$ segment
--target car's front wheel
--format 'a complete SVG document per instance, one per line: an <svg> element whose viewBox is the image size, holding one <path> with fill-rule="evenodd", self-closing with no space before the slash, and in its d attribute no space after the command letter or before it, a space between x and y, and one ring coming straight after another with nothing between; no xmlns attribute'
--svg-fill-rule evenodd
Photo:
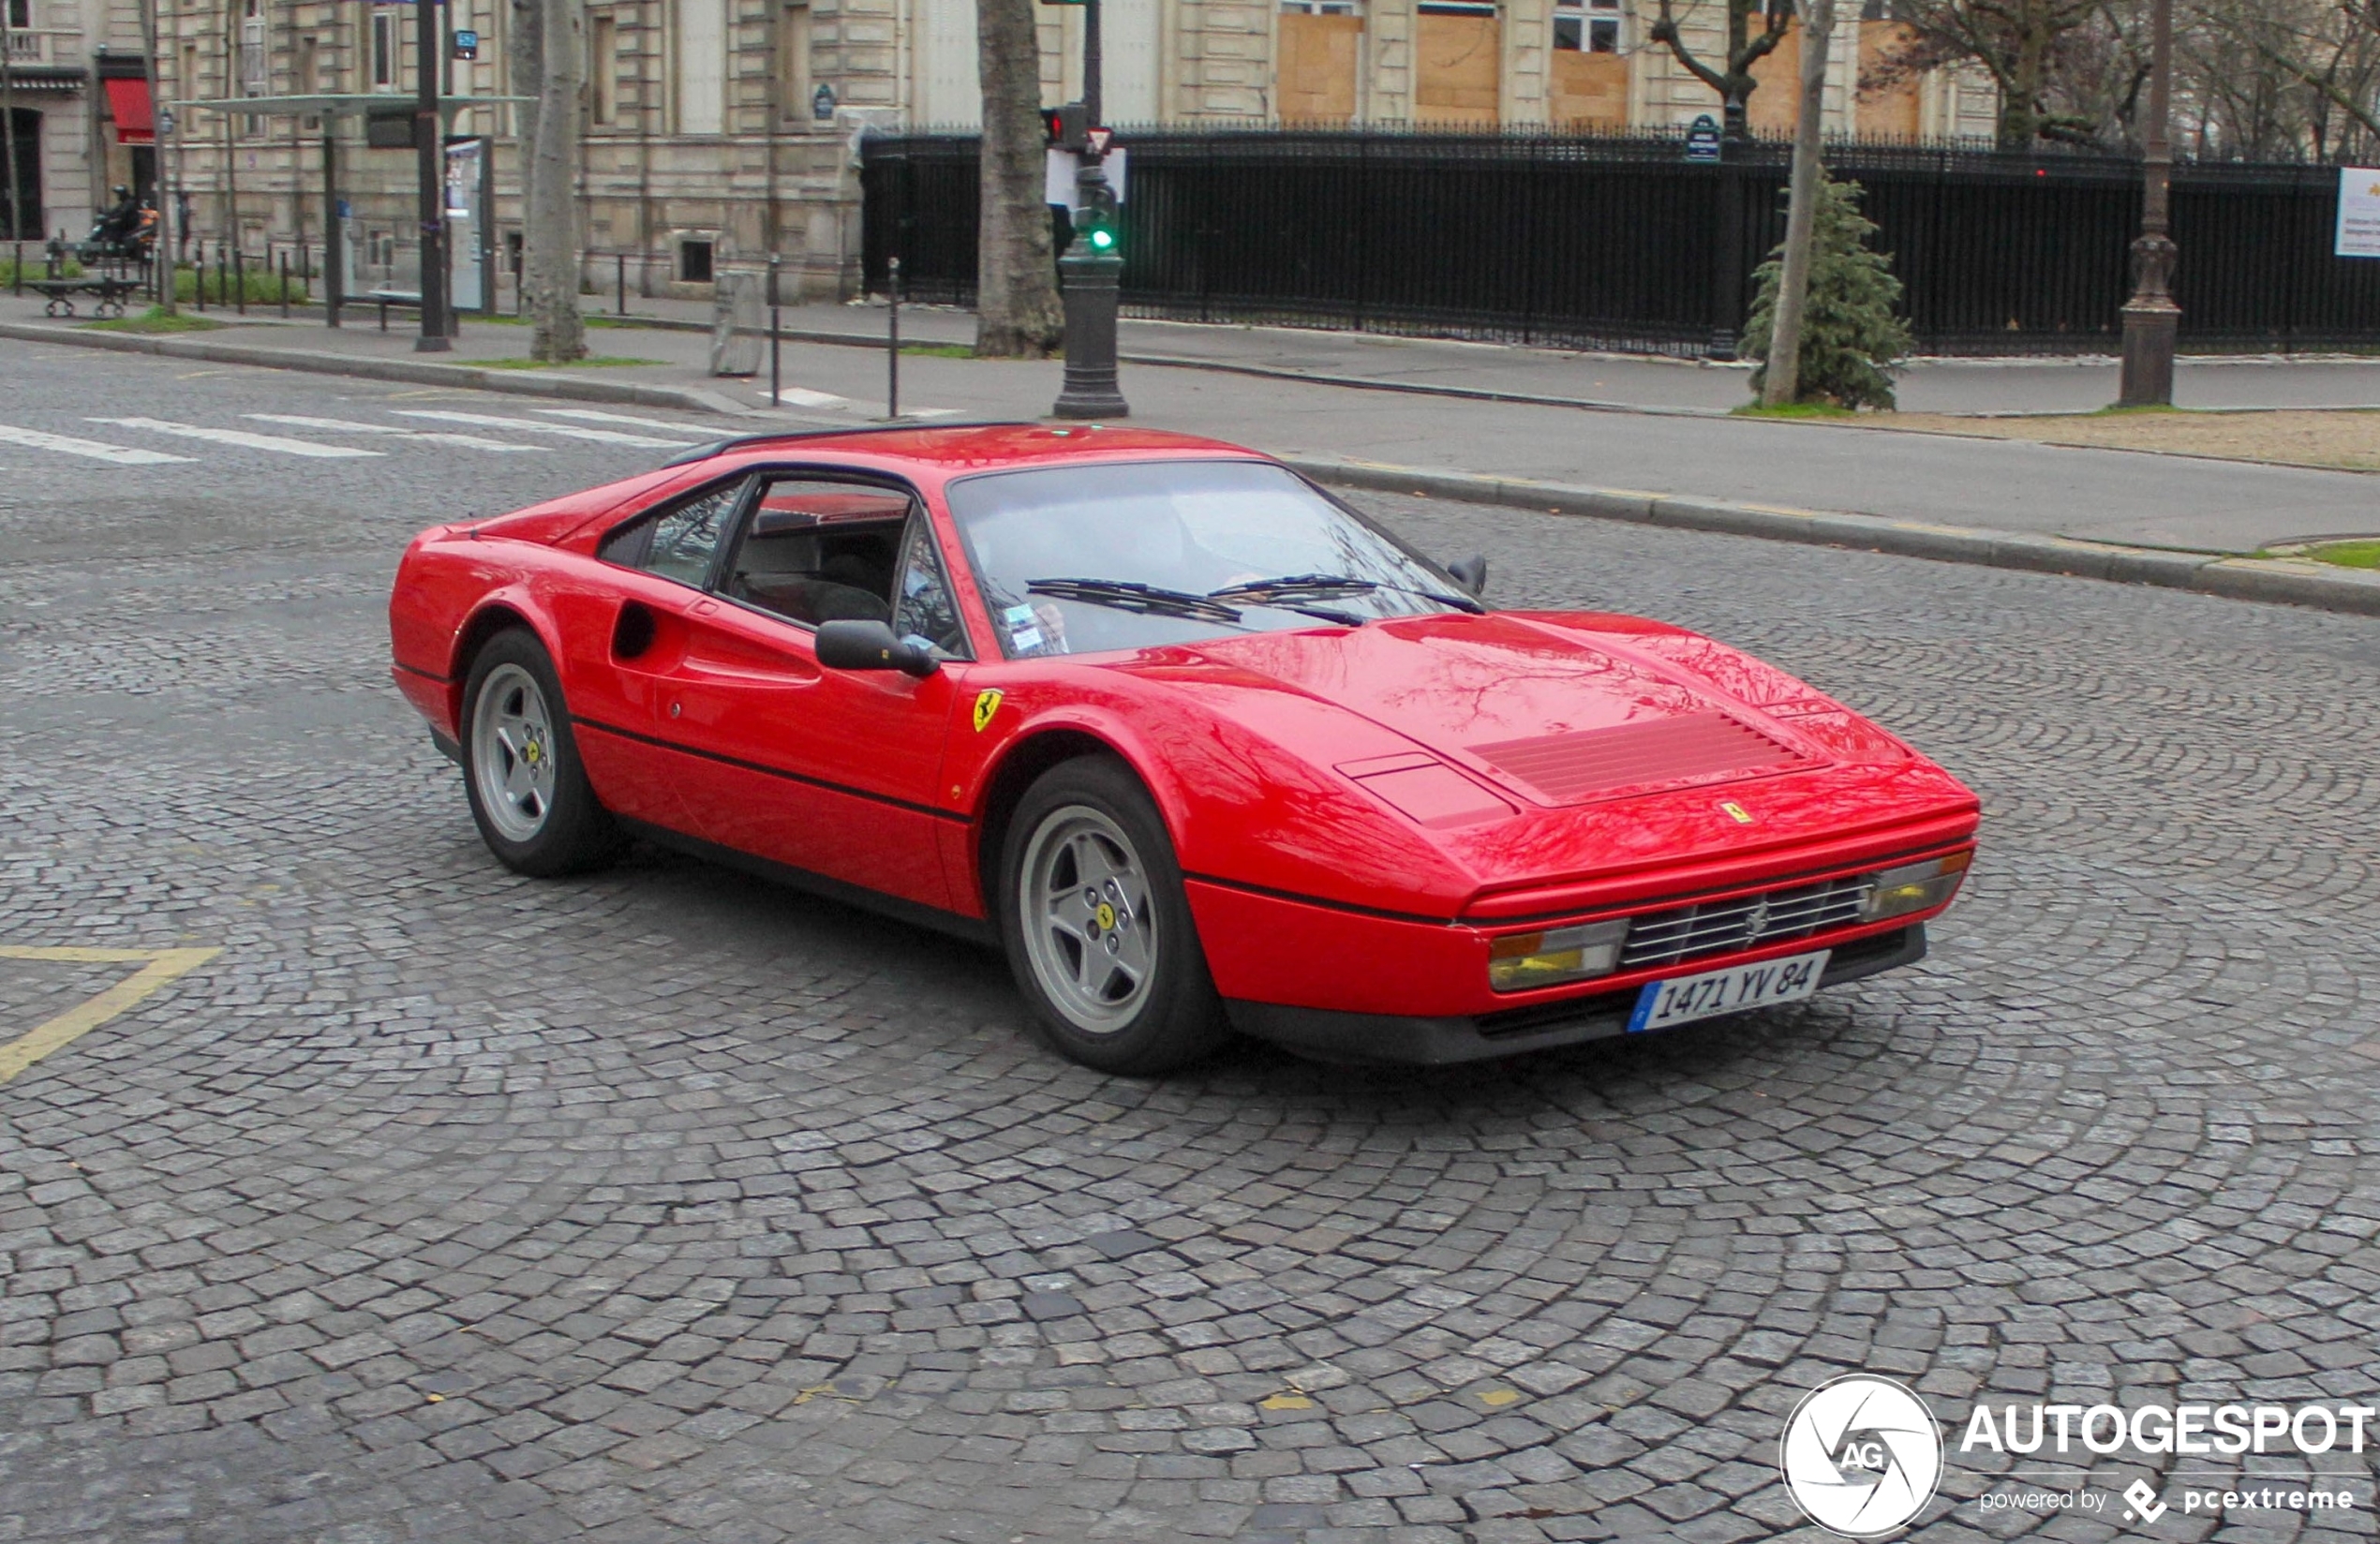
<svg viewBox="0 0 2380 1544"><path fill-rule="evenodd" d="M468 675L464 701L463 768L471 811L488 848L507 866L527 875L550 876L594 867L614 855L622 842L619 830L597 799L583 772L558 678L546 652L532 633L515 627L498 634L479 651Z"/></svg>
<svg viewBox="0 0 2380 1544"><path fill-rule="evenodd" d="M1069 1058L1106 1072L1144 1076L1174 1070L1212 1051L1228 1033L1193 922L1172 847L1153 802L1128 770L1106 758L1084 758L1054 766L1030 788L1008 824L1001 868L1001 923L1012 969L1046 1038Z"/></svg>

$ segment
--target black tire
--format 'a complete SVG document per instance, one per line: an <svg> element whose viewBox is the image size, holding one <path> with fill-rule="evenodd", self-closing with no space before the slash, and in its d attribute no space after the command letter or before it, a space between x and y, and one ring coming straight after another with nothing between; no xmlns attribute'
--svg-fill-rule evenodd
<svg viewBox="0 0 2380 1544"><path fill-rule="evenodd" d="M466 790L475 823L490 851L510 868L528 876L550 877L596 868L617 855L625 839L587 781L558 677L543 645L527 629L510 628L495 635L476 653L468 674L459 727ZM520 745L520 759L494 731L510 721ZM509 779L528 791L517 800L505 792ZM524 741L518 733L524 726L533 731Z"/></svg>
<svg viewBox="0 0 2380 1544"><path fill-rule="evenodd" d="M1160 814L1137 778L1118 761L1087 756L1053 766L1027 790L1008 823L1000 857L996 913L1012 971L1042 1037L1067 1058L1104 1072L1151 1076L1181 1068L1211 1053L1229 1033L1187 903L1178 862ZM1130 869L1109 868L1100 883L1066 852L1115 854L1121 846ZM1084 906L1083 932L1069 933L1055 908L1096 891L1108 903ZM1082 981L1103 970L1116 1001L1108 1002ZM1123 991L1134 960L1147 961L1138 987ZM1037 913L1041 923L1037 945L1027 929Z"/></svg>

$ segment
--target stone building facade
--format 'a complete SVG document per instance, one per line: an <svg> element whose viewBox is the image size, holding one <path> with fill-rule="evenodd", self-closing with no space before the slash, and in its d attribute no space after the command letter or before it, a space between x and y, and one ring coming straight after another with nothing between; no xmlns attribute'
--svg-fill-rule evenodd
<svg viewBox="0 0 2380 1544"><path fill-rule="evenodd" d="M589 284L599 293L707 295L715 275L782 257L789 293L817 298L851 292L860 243L856 145L868 128L972 128L980 121L974 0L590 0L584 9L586 149L582 203ZM1450 124L1604 129L1678 125L1718 109L1717 97L1647 38L1656 0L1103 0L1105 118L1115 125ZM386 93L395 108L415 89L412 7L364 0L161 0L160 94L166 104L245 96ZM319 122L184 111L164 150L191 196L195 233L260 255L269 244L320 249L322 222ZM1862 91L1859 78L1890 50L1899 31L1873 0L1837 48L1825 106L1829 129L1894 137L1988 135L1996 103L1979 76L1944 71L1883 91ZM369 149L353 120L340 132L345 220L361 283L406 285L412 269L413 158L406 148ZM476 58L440 60L446 92L462 97L503 96L513 81L503 36L510 0L446 0L447 25L477 36ZM490 141L499 304L511 304L508 254L518 238L518 148L509 108L466 108L454 131ZM1043 7L1044 100L1061 102L1079 93L1081 8ZM1792 39L1761 67L1750 117L1765 132L1792 127L1797 53ZM1689 46L1715 52L1724 20L1723 0L1675 0ZM59 173L47 196L77 201L102 186ZM126 8L130 0L0 0L0 4Z"/></svg>
<svg viewBox="0 0 2380 1544"><path fill-rule="evenodd" d="M0 96L0 131L15 138L20 188L13 205L5 194L5 162L0 160L0 204L14 210L16 229L10 231L8 215L0 213L0 239L34 241L64 232L72 240L85 234L95 212L108 205L112 186L142 186L155 176L153 130L146 117L145 58L138 10L93 0L0 0L0 56L6 59L6 83Z"/></svg>

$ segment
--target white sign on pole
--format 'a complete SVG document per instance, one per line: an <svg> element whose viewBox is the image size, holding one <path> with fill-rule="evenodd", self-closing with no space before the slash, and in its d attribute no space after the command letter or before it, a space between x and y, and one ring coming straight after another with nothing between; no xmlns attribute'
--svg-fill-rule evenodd
<svg viewBox="0 0 2380 1544"><path fill-rule="evenodd" d="M2335 249L2336 257L2380 258L2380 169L2347 167L2341 168L2340 198Z"/></svg>
<svg viewBox="0 0 2380 1544"><path fill-rule="evenodd" d="M1065 208L1071 212L1077 207L1077 175L1078 163L1074 152L1052 147L1046 152L1045 173L1045 200L1047 203ZM1126 149L1118 148L1108 151L1101 158L1100 166L1119 205L1125 200Z"/></svg>

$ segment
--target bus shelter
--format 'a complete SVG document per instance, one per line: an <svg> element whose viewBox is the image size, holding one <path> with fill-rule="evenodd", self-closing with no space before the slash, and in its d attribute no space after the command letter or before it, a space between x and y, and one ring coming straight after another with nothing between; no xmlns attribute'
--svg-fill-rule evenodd
<svg viewBox="0 0 2380 1544"><path fill-rule="evenodd" d="M336 126L343 120L364 119L366 146L410 147L418 104L413 98L383 93L263 96L198 100L186 105L226 115L319 118L322 124L320 143L325 236L324 276L328 324L339 327L342 305L351 299L419 304L423 289L418 278L413 291L380 290L355 297L347 289L351 254L346 239L347 201L341 195ZM448 230L449 295L451 310L495 311L494 180L488 137L457 137L452 132L458 114L469 109L530 103L536 98L519 96L463 96L439 98L446 187L441 206ZM427 253L430 243L417 239L417 252Z"/></svg>

